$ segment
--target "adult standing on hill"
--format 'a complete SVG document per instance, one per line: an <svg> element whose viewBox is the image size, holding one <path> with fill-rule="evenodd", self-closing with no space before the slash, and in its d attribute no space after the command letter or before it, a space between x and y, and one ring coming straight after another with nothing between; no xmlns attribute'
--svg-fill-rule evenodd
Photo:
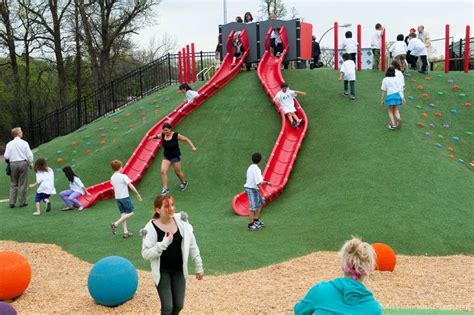
<svg viewBox="0 0 474 315"><path fill-rule="evenodd" d="M380 59L381 55L381 50L382 36L385 30L384 29L380 23L375 24L375 31L372 36L371 41L371 46L373 57L373 70L379 70Z"/></svg>
<svg viewBox="0 0 474 315"><path fill-rule="evenodd" d="M170 167L173 167L177 176L180 180L180 190L183 191L188 187L188 183L185 178L185 176L181 169L181 154L179 145L179 141L186 142L194 153L197 150L190 139L173 131L171 125L165 121L161 134L153 135L148 139L161 139L164 151L164 155L161 166L161 170L162 186L161 195L166 195L169 193L168 184L168 176L167 174Z"/></svg>
<svg viewBox="0 0 474 315"><path fill-rule="evenodd" d="M432 56L432 48L431 39L429 33L426 31L425 30L423 25L419 25L417 29L418 31L418 39L420 39L424 44L427 51L428 59Z"/></svg>
<svg viewBox="0 0 474 315"><path fill-rule="evenodd" d="M28 143L22 139L23 135L23 130L19 127L11 129L11 134L14 139L7 144L4 157L10 167L10 185L9 200L10 208L14 208L18 200L20 208L27 206L26 197L28 186L28 168L32 166L34 160L33 158L33 154Z"/></svg>

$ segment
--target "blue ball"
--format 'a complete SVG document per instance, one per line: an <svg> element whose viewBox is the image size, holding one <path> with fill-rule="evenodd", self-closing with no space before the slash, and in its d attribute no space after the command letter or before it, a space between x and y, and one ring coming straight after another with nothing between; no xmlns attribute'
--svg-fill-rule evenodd
<svg viewBox="0 0 474 315"><path fill-rule="evenodd" d="M92 268L88 277L88 289L90 294L97 304L113 307L124 303L132 298L133 298L138 286L138 275L135 267L130 261L122 257L116 256L109 256L98 261Z"/></svg>
<svg viewBox="0 0 474 315"><path fill-rule="evenodd" d="M15 309L9 304L4 302L0 302L0 314L3 315L17 315L17 313Z"/></svg>

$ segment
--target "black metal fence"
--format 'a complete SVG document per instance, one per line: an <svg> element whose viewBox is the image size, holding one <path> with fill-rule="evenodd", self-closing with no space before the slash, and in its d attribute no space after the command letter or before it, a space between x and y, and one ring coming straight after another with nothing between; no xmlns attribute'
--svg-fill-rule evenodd
<svg viewBox="0 0 474 315"><path fill-rule="evenodd" d="M162 88L178 83L179 78L178 65L178 54L168 54L148 64L130 72L117 79L106 84L97 90L65 106L34 120L30 116L30 129L31 139L30 143L35 147L43 143L50 141L56 137L70 133L91 122L126 106ZM196 70L198 74L203 69L214 66L214 52L201 52L196 52ZM198 77L197 80L203 80L205 77Z"/></svg>

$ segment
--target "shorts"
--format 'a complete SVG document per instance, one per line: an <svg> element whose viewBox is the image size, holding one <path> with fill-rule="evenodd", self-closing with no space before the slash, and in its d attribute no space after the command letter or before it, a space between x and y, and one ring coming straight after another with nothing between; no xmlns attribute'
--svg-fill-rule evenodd
<svg viewBox="0 0 474 315"><path fill-rule="evenodd" d="M134 209L134 207L131 201L130 197L125 197L127 198L117 199L116 198L116 202L119 209L120 213L132 213Z"/></svg>
<svg viewBox="0 0 474 315"><path fill-rule="evenodd" d="M264 205L264 201L259 192L257 189L250 188L244 187L245 192L247 195L250 207L249 210L252 212L257 210Z"/></svg>
<svg viewBox="0 0 474 315"><path fill-rule="evenodd" d="M37 203L43 201L43 202L51 196L49 194L41 193L36 193L34 199L36 204Z"/></svg>
<svg viewBox="0 0 474 315"><path fill-rule="evenodd" d="M402 105L402 99L400 93L392 93L394 94L387 95L385 98L385 106L388 107Z"/></svg>
<svg viewBox="0 0 474 315"><path fill-rule="evenodd" d="M166 160L171 162L172 163L177 163L181 161L181 160L180 156L171 158L165 157L163 157L163 160Z"/></svg>
<svg viewBox="0 0 474 315"><path fill-rule="evenodd" d="M291 113L295 113L296 111L296 109L294 105L289 105L291 106L281 106L281 108L283 112L285 115Z"/></svg>

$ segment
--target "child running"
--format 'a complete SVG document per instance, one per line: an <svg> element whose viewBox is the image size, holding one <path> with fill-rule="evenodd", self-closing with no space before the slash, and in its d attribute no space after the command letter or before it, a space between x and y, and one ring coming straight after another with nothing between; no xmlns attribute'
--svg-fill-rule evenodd
<svg viewBox="0 0 474 315"><path fill-rule="evenodd" d="M119 225L122 224L123 230L123 238L128 238L134 235L130 231L129 233L127 226L127 221L133 214L134 207L131 201L128 188L135 192L138 200L143 201L139 193L135 187L131 182L131 179L126 175L122 173L122 165L121 161L117 160L113 160L111 163L111 167L115 171L110 180L114 190L116 202L121 215L120 219L115 222L111 223L112 234L116 234Z"/></svg>
<svg viewBox="0 0 474 315"><path fill-rule="evenodd" d="M356 68L354 62L350 57L349 53L344 53L342 57L344 62L343 63L340 70L339 81L341 81L344 77L344 90L343 95L348 97L349 96L348 89L348 85L350 85L350 96L351 100L356 100L355 93Z"/></svg>
<svg viewBox="0 0 474 315"><path fill-rule="evenodd" d="M35 203L36 211L32 214L38 217L41 213L41 202L46 203L46 212L51 212L51 203L49 199L50 195L57 194L54 185L54 173L52 169L48 167L45 158L40 158L35 161L34 166L34 170L36 173L36 182L30 185L30 189L38 185L37 192L35 196Z"/></svg>
<svg viewBox="0 0 474 315"><path fill-rule="evenodd" d="M277 93L273 100L282 110L287 117L292 127L296 128L301 125L303 119L299 119L296 113L296 109L294 103L294 99L298 96L296 95L301 95L306 96L306 92L290 90L287 83L283 82L280 86L281 90Z"/></svg>
<svg viewBox="0 0 474 315"><path fill-rule="evenodd" d="M266 184L271 186L271 183L267 181L264 181L261 170L258 165L261 161L262 157L260 153L254 153L252 156L252 163L249 167L246 174L246 182L244 186L244 189L248 199L250 207L249 210L249 218L248 231L256 231L261 229L265 226L264 222L260 220L261 210L264 204L265 194L263 190L262 184Z"/></svg>
<svg viewBox="0 0 474 315"><path fill-rule="evenodd" d="M192 103L198 96L199 98L199 93L193 90L192 89L190 85L186 83L184 83L179 86L179 90L183 93L184 93L186 97L185 102L188 104Z"/></svg>
<svg viewBox="0 0 474 315"><path fill-rule="evenodd" d="M60 196L67 206L62 209L64 211L73 210L76 206L78 211L82 211L84 209L82 204L76 199L85 194L90 195L90 194L85 187L81 180L74 172L70 166L63 167L63 171L69 183L69 189L64 191L60 192Z"/></svg>
<svg viewBox="0 0 474 315"><path fill-rule="evenodd" d="M386 76L382 82L381 91L382 89L381 98L381 103L387 107L390 122L388 126L389 130L394 130L401 127L402 121L400 117L399 106L403 105L402 104L402 96L401 98L402 85L401 81L395 76L395 69L392 65L387 69ZM395 118L397 119L398 123L395 122Z"/></svg>

